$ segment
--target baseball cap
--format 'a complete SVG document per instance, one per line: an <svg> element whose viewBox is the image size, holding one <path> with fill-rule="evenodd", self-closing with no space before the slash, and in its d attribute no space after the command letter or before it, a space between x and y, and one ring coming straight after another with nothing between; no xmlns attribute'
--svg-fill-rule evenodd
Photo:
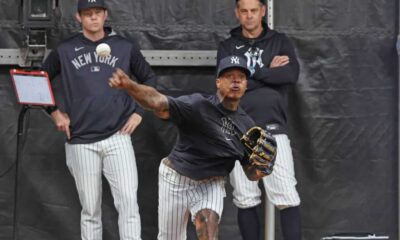
<svg viewBox="0 0 400 240"><path fill-rule="evenodd" d="M221 74L228 69L233 68L239 68L244 71L247 77L249 77L251 74L250 70L247 68L247 64L245 59L241 57L237 56L229 56L220 60L217 71L217 77L220 77Z"/></svg>
<svg viewBox="0 0 400 240"><path fill-rule="evenodd" d="M80 11L84 9L100 7L101 8L107 9L105 4L104 1L105 0L78 0L78 5L77 10Z"/></svg>

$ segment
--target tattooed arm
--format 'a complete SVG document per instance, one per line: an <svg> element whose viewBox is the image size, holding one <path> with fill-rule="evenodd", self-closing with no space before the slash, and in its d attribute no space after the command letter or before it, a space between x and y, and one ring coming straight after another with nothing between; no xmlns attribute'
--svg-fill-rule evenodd
<svg viewBox="0 0 400 240"><path fill-rule="evenodd" d="M154 111L155 115L163 119L168 119L170 115L169 110L168 100L166 96L162 94L152 87L140 84L134 81L126 74L120 69L117 69L109 80L109 85L114 88L126 90L128 94L134 98L142 107L149 110Z"/></svg>

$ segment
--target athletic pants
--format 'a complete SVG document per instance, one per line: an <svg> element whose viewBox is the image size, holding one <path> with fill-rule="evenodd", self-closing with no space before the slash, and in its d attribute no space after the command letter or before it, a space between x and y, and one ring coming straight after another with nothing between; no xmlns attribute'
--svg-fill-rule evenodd
<svg viewBox="0 0 400 240"><path fill-rule="evenodd" d="M102 173L109 183L113 197L115 206L118 212L118 223L120 235L120 240L139 240L141 231L140 219L137 202L137 195L138 181L136 163L135 157L130 135L125 135L117 133L108 138L98 142L87 144L65 144L67 165L75 181L82 209L81 214L81 236L82 240L102 240L102 234L101 210L102 190Z"/></svg>
<svg viewBox="0 0 400 240"><path fill-rule="evenodd" d="M159 195L158 218L159 231L158 238L160 240L186 240L187 236L186 232L187 228L187 223L189 218L189 214L191 214L193 223L197 213L203 209L209 209L217 213L220 220L223 209L223 200L226 195L225 192L225 179L222 177L208 179L199 181L193 180L180 174L163 163L164 159L161 163L159 169Z"/></svg>
<svg viewBox="0 0 400 240"><path fill-rule="evenodd" d="M278 134L273 136L275 137L277 142L277 157L272 174L263 178L264 185L269 201L278 207L298 206L300 203L300 199L296 187L297 182L295 178L293 159L292 151L289 138L286 134ZM248 180L238 160L235 165L235 166L230 175L230 182L234 189L233 194L234 199L233 200L234 204L239 208L248 208L256 206L261 203L261 192L258 186L258 182Z"/></svg>

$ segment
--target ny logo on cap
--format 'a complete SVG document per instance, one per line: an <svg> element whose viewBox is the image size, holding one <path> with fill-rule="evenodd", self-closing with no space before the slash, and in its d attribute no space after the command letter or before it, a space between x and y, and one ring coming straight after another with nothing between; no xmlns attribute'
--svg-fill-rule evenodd
<svg viewBox="0 0 400 240"><path fill-rule="evenodd" d="M231 64L240 64L240 61L239 57L235 56L233 57L231 57Z"/></svg>

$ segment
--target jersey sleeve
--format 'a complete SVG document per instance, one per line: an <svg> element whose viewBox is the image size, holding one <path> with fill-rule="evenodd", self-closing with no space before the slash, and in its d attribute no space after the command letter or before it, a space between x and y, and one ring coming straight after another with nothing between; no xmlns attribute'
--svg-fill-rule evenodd
<svg viewBox="0 0 400 240"><path fill-rule="evenodd" d="M52 50L50 53L43 63L41 67L41 71L43 71L47 72L50 81L52 81L56 76L60 74L61 69L61 65L59 55L57 49ZM53 112L58 109L57 105L53 106L49 106L45 108L45 110L49 115Z"/></svg>
<svg viewBox="0 0 400 240"><path fill-rule="evenodd" d="M272 68L269 67L270 64L261 68L256 68L256 71L252 77L254 80L259 81L265 84L273 85L292 84L296 83L298 79L299 73L299 64L295 52L295 50L290 41L285 35L281 35L282 41L282 46L280 50L279 55L285 55L289 57L289 63L284 66Z"/></svg>
<svg viewBox="0 0 400 240"><path fill-rule="evenodd" d="M50 81L54 79L60 72L61 71L61 67L59 55L57 50L55 48L54 50L50 52L50 53L43 63L41 67L41 70L47 72L49 77Z"/></svg>
<svg viewBox="0 0 400 240"><path fill-rule="evenodd" d="M138 46L134 43L133 44L131 52L131 62L130 67L131 72L135 77L139 83L148 85L149 86L155 87L156 83L156 77L148 62L146 61L144 57L140 51Z"/></svg>
<svg viewBox="0 0 400 240"><path fill-rule="evenodd" d="M190 121L191 117L193 114L193 95L186 95L176 98L175 98L168 96L169 111L170 115L170 120L178 125L179 125L187 121Z"/></svg>

